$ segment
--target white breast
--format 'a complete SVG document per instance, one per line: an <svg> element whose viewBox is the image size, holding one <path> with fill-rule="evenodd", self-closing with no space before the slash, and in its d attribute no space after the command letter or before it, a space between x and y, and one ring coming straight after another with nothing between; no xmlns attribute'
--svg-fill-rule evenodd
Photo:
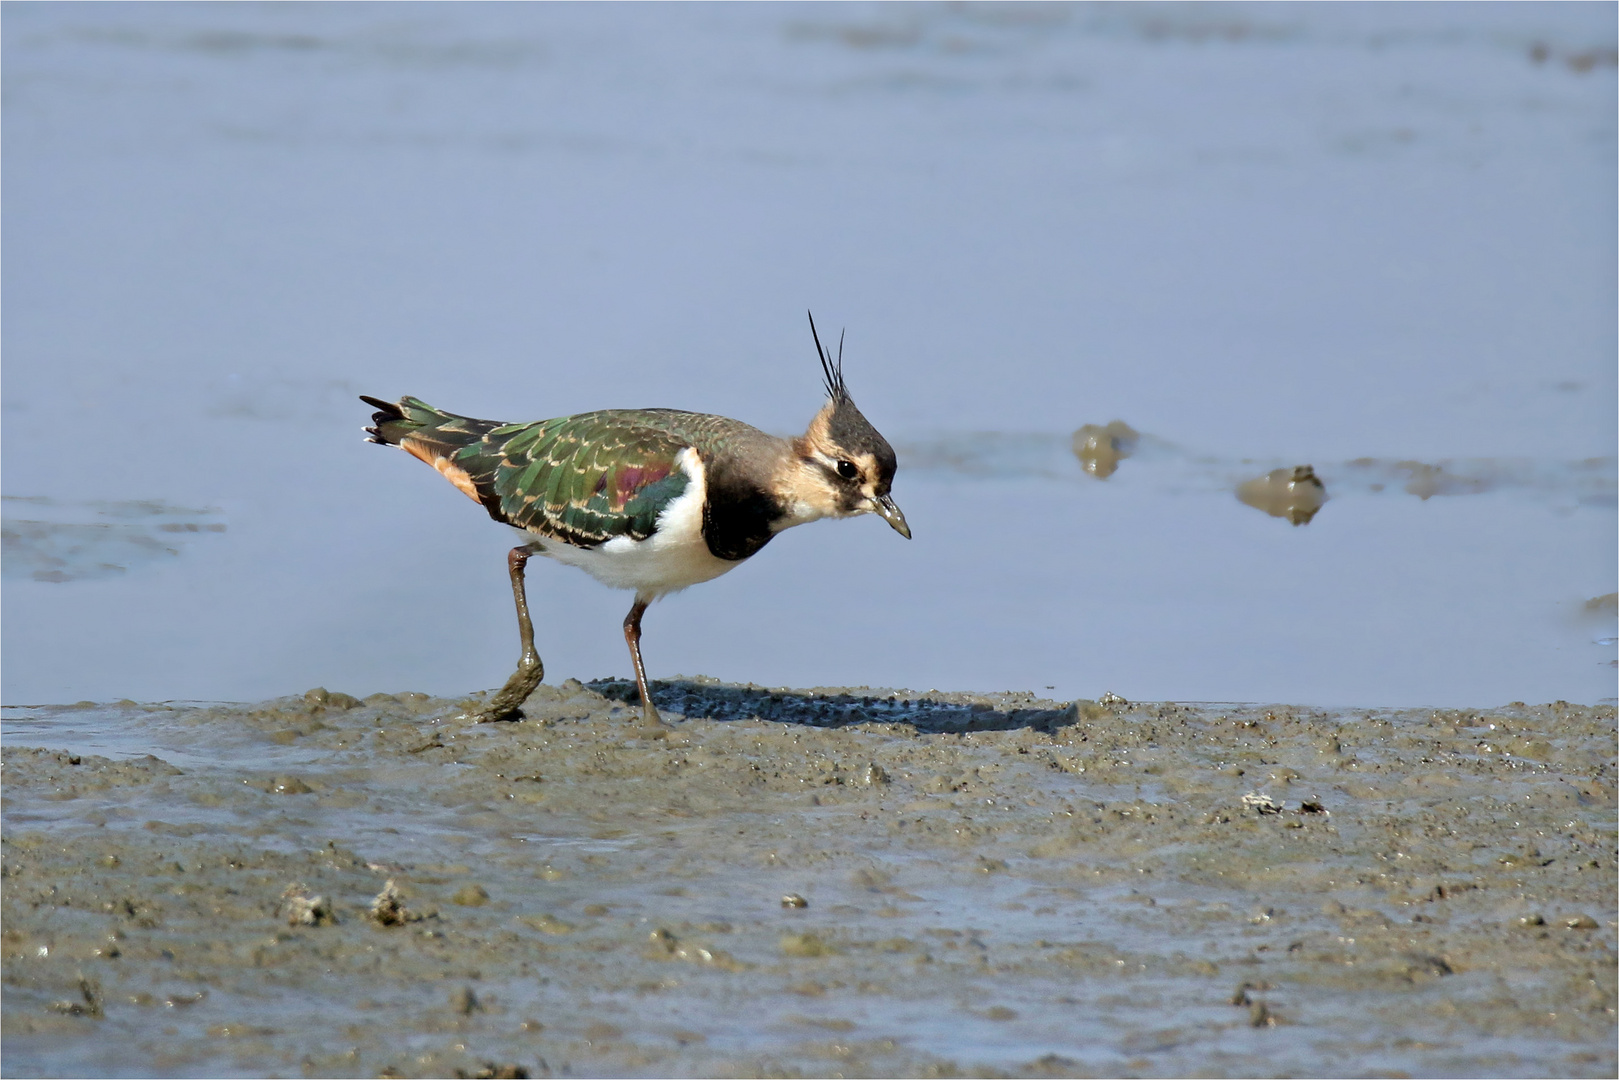
<svg viewBox="0 0 1619 1080"><path fill-rule="evenodd" d="M705 467L696 451L688 447L676 455L676 464L690 479L685 491L666 506L657 519L656 532L642 541L620 535L594 548L578 548L541 536L544 554L558 562L578 567L610 587L634 590L648 600L714 578L741 564L713 557L702 534L703 509L706 499Z"/></svg>

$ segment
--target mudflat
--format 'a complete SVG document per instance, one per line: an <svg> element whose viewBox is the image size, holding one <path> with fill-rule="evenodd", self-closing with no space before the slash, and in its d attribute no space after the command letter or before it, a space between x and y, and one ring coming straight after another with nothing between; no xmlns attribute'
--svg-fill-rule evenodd
<svg viewBox="0 0 1619 1080"><path fill-rule="evenodd" d="M1616 1030L1615 709L1516 703L1489 710L1369 710L1040 700L1031 695L768 689L693 679L656 684L669 732L641 728L631 687L617 681L540 687L519 722L468 725L454 702L410 693L355 698L322 690L254 705L130 704L8 708L4 722L4 1075L715 1076L870 1075L1614 1075Z"/></svg>

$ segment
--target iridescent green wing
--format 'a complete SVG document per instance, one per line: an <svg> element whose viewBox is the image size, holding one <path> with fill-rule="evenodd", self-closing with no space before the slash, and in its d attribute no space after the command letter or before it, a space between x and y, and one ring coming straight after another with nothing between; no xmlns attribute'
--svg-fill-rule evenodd
<svg viewBox="0 0 1619 1080"><path fill-rule="evenodd" d="M690 480L675 461L688 442L667 430L654 410L607 410L531 423L498 426L452 454L451 460L467 473L493 518L579 546L593 547L620 535L642 540L654 532L657 518L666 505L685 491Z"/></svg>

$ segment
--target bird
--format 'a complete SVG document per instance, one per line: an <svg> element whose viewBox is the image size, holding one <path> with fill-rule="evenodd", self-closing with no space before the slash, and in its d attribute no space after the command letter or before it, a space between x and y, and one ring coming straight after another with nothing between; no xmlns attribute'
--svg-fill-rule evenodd
<svg viewBox="0 0 1619 1080"><path fill-rule="evenodd" d="M876 514L907 540L912 533L891 492L898 461L892 447L855 406L844 379L842 335L835 360L822 344L811 313L810 325L827 398L801 437L782 438L727 417L665 408L600 410L527 423L506 423L451 414L408 395L395 402L360 395L375 410L366 441L400 448L431 466L499 522L522 531L524 539L506 559L519 624L520 656L516 671L487 702L465 714L476 723L519 718L522 704L544 678L544 665L535 648L525 585L526 561L536 554L581 569L609 587L632 590L635 598L623 625L645 723L651 729L667 730L650 697L641 650L641 619L653 600L726 573L751 558L786 528L821 519Z"/></svg>

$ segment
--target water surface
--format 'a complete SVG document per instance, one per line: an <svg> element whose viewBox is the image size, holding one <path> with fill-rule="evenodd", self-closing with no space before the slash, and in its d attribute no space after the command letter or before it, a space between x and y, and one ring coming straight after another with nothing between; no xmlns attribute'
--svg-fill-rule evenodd
<svg viewBox="0 0 1619 1080"><path fill-rule="evenodd" d="M8 4L4 9L4 700L257 699L313 686L452 694L500 683L515 657L500 530L426 468L360 440L361 394L414 395L467 414L522 421L599 407L661 405L724 413L788 434L820 404L804 309L848 333L847 378L863 410L901 451L895 495L914 527L910 544L873 519L796 529L732 575L659 604L646 619L652 673L700 672L762 684L873 684L1163 699L1374 705L1463 705L1614 697L1614 620L1588 603L1615 591L1615 15L1611 5L1181 6L281 6ZM554 679L628 673L618 624L629 601L570 570L531 567L540 645ZM1243 481L1309 463L1329 499L1305 527L1237 501ZM1086 474L1068 446L1075 429L1118 419L1143 438L1106 481Z"/></svg>

